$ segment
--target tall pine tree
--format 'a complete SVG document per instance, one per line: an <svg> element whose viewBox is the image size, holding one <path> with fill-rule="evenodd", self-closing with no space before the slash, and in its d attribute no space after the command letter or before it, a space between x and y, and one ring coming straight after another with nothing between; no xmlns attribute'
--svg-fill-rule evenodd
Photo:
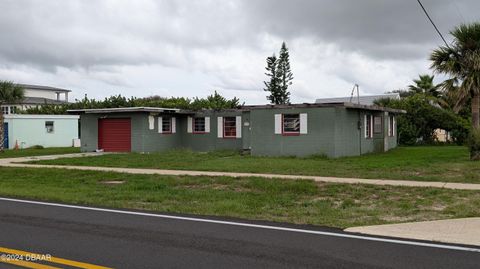
<svg viewBox="0 0 480 269"><path fill-rule="evenodd" d="M270 92L270 95L266 98L273 104L290 104L290 94L288 91L288 87L292 84L293 76L290 68L288 47L287 49L285 42L283 42L282 45L279 58L276 57L274 53L272 57L267 57L267 65L266 70L269 71L265 74L270 78L268 82L264 81L266 88L263 90Z"/></svg>
<svg viewBox="0 0 480 269"><path fill-rule="evenodd" d="M279 80L277 74L277 58L274 53L271 57L267 57L266 62L267 60L267 65L265 69L267 70L267 73L265 73L270 79L268 82L264 81L265 86L264 91L266 91L270 92L270 95L266 98L273 104L278 104L279 100L279 88L280 90Z"/></svg>
<svg viewBox="0 0 480 269"><path fill-rule="evenodd" d="M293 74L291 71L289 59L289 52L286 46L285 42L283 42L281 48L278 60L277 67L277 72L276 74L278 78L279 84L280 100L279 100L281 104L290 104L290 91L289 93L288 88L291 84L292 86Z"/></svg>

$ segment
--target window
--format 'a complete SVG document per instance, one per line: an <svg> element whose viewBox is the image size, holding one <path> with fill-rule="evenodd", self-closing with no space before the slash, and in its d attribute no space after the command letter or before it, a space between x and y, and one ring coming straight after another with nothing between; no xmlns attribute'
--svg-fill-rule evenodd
<svg viewBox="0 0 480 269"><path fill-rule="evenodd" d="M196 133L204 133L206 132L205 123L205 117L197 117L193 119L193 132Z"/></svg>
<svg viewBox="0 0 480 269"><path fill-rule="evenodd" d="M365 115L365 137L367 138L371 138L373 137L372 130L372 115Z"/></svg>
<svg viewBox="0 0 480 269"><path fill-rule="evenodd" d="M53 133L54 131L54 122L52 121L46 121L45 124L45 128L47 133Z"/></svg>
<svg viewBox="0 0 480 269"><path fill-rule="evenodd" d="M9 107L7 106L2 106L2 112L4 115L8 115L9 113Z"/></svg>
<svg viewBox="0 0 480 269"><path fill-rule="evenodd" d="M10 114L17 114L17 107L15 106L11 106L10 109Z"/></svg>
<svg viewBox="0 0 480 269"><path fill-rule="evenodd" d="M283 114L283 133L286 134L299 134L300 132L300 114Z"/></svg>
<svg viewBox="0 0 480 269"><path fill-rule="evenodd" d="M389 132L389 136L393 137L394 135L395 137L395 119L393 115L392 115L390 116L389 117L389 126L388 130Z"/></svg>
<svg viewBox="0 0 480 269"><path fill-rule="evenodd" d="M161 123L162 133L172 133L172 118L167 117L163 117Z"/></svg>
<svg viewBox="0 0 480 269"><path fill-rule="evenodd" d="M231 137L235 138L236 136L236 117L224 117L224 137Z"/></svg>
<svg viewBox="0 0 480 269"><path fill-rule="evenodd" d="M374 119L374 133L377 134L382 133L382 128L383 126L382 121L382 117L380 116L375 116Z"/></svg>

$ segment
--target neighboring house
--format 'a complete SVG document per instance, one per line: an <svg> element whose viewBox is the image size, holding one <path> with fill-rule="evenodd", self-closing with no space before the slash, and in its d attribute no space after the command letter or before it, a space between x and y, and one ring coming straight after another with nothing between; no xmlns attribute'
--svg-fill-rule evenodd
<svg viewBox="0 0 480 269"><path fill-rule="evenodd" d="M32 85L22 84L17 84L24 88L25 92L25 98L18 102L9 104L5 104L1 106L2 112L6 115L11 114L15 114L19 110L25 110L29 108L41 106L47 104L61 105L68 103L68 94L72 91L65 89L57 88L45 86Z"/></svg>
<svg viewBox="0 0 480 269"><path fill-rule="evenodd" d="M395 115L405 111L374 106L368 106L341 102L343 103L245 106L239 109L190 111L175 109L144 107L70 110L69 113L80 114L82 140L81 148L84 152L102 149L106 151L141 152L163 151L178 148L189 148L196 151L206 151L226 149L249 151L253 155L280 156L290 155L295 156L306 156L316 154L336 157L358 155L371 152L383 152L397 146L396 124Z"/></svg>
<svg viewBox="0 0 480 269"><path fill-rule="evenodd" d="M450 132L447 131L443 129L435 129L434 132L434 136L436 141L441 142L452 142L453 140L451 136Z"/></svg>
<svg viewBox="0 0 480 269"><path fill-rule="evenodd" d="M12 149L16 147L21 148L26 148L37 145L45 147L63 147L80 146L79 137L79 115L33 115L19 114L11 115L5 115L5 141L4 146L8 149Z"/></svg>
<svg viewBox="0 0 480 269"><path fill-rule="evenodd" d="M374 101L382 99L400 99L400 97L399 93L390 93L388 94L372 95L360 96L344 97L340 97L326 98L316 99L316 103L331 103L346 102L364 105L374 105Z"/></svg>

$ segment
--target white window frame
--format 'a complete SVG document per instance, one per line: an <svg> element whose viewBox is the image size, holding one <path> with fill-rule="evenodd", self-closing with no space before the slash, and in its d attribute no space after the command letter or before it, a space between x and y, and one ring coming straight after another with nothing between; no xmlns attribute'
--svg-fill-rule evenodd
<svg viewBox="0 0 480 269"><path fill-rule="evenodd" d="M365 114L364 122L365 134L365 138L369 139L373 138L373 115L369 114ZM370 121L370 126L368 126L368 121Z"/></svg>

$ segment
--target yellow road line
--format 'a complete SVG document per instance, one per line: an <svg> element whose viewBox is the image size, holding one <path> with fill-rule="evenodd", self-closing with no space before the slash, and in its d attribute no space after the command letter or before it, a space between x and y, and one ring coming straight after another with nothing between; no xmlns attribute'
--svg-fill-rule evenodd
<svg viewBox="0 0 480 269"><path fill-rule="evenodd" d="M86 269L112 269L112 268L91 264L60 258L55 257L51 256L51 258L44 261L48 262L60 264ZM0 247L0 252L14 254L26 256L41 256L44 254L39 254L25 251L6 248ZM42 267L26 267L29 268L44 268ZM55 267L44 267L47 268L57 268Z"/></svg>
<svg viewBox="0 0 480 269"><path fill-rule="evenodd" d="M0 263L12 264L13 265L22 267L26 268L37 269L62 269L58 267L56 267L40 264L19 260L0 260Z"/></svg>

